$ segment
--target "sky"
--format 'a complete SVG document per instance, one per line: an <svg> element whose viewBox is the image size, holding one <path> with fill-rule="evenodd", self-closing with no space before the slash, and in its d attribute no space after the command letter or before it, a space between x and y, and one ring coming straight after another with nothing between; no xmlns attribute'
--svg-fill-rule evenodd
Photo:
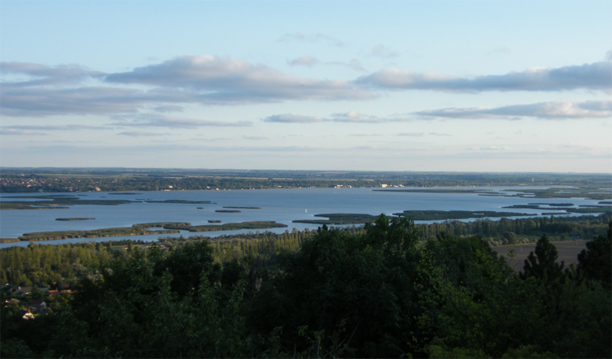
<svg viewBox="0 0 612 359"><path fill-rule="evenodd" d="M515 0L479 1L311 1L138 1L58 1L0 0L0 167L106 167L305 170L612 173L612 1Z"/></svg>

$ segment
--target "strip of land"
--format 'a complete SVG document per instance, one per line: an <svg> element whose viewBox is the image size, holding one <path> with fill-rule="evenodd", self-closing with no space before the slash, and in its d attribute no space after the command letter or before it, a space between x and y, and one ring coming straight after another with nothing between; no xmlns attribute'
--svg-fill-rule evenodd
<svg viewBox="0 0 612 359"><path fill-rule="evenodd" d="M111 228L91 230L60 231L40 232L27 233L19 237L19 241L33 241L56 240L75 238L94 238L105 237L128 236L151 235L178 233L181 231L198 232L235 230L246 229L261 229L287 227L286 225L272 221L251 221L253 222L229 223L218 225L202 225L192 226L191 223L183 222L160 222L135 224L130 227ZM151 230L151 228L162 228L165 230Z"/></svg>
<svg viewBox="0 0 612 359"><path fill-rule="evenodd" d="M211 204L211 201L168 200L139 200L135 201L131 200L83 199L70 195L42 195L38 196L8 196L3 198L37 199L34 201L4 201L0 202L0 210L37 209L65 209L69 206L78 205L118 205L143 202L149 203L174 204Z"/></svg>
<svg viewBox="0 0 612 359"><path fill-rule="evenodd" d="M234 209L261 209L261 207L257 207L239 206L223 206L223 208Z"/></svg>
<svg viewBox="0 0 612 359"><path fill-rule="evenodd" d="M56 221L80 221L91 220L95 220L95 218L56 218Z"/></svg>
<svg viewBox="0 0 612 359"><path fill-rule="evenodd" d="M497 192L479 189L470 189L460 188L456 189L442 188L430 188L422 189L418 188L412 189L376 189L373 191L390 192L427 193L467 194L474 193L483 196L522 197L520 198L584 198L596 200L608 200L612 199L612 191L608 188L603 188L596 186L585 186L581 187L563 188L554 187L543 189L510 189Z"/></svg>
<svg viewBox="0 0 612 359"><path fill-rule="evenodd" d="M530 214L513 212L480 211L445 211L427 210L423 211L417 210L408 210L398 213L393 214L397 216L410 218L414 220L449 220L466 219L489 218L517 217L520 216L534 216L534 214Z"/></svg>
<svg viewBox="0 0 612 359"><path fill-rule="evenodd" d="M571 189L586 188L595 191L610 187L610 174L562 174L540 173L466 173L417 172L321 171L239 170L138 169L88 168L61 168L57 169L39 168L4 168L0 177L0 193L73 192L91 192L138 193L145 191L222 190L298 188L337 188L346 187L435 189L453 187L524 186L571 186ZM606 199L612 199L612 194L609 190Z"/></svg>
<svg viewBox="0 0 612 359"><path fill-rule="evenodd" d="M573 206L573 204L557 204L553 206L552 204L541 205L541 204L532 203L527 205L513 205L502 207L504 208L523 209L549 210L553 209L561 211L565 211L565 213L608 213L612 212L612 206L604 205L579 205L579 208L568 208L564 206ZM561 206L563 208L551 208L551 207Z"/></svg>
<svg viewBox="0 0 612 359"><path fill-rule="evenodd" d="M534 216L533 214L529 214L513 212L477 211L460 211L409 210L399 213L394 213L394 216L410 218L414 220L450 220L467 219L490 218L512 217L525 216ZM378 217L373 215L365 214L356 214L335 213L331 214L316 214L315 217L327 217L327 219L302 219L292 221L295 223L299 223L335 225L358 224L374 222Z"/></svg>
<svg viewBox="0 0 612 359"><path fill-rule="evenodd" d="M21 240L17 238L0 238L0 243L9 243L18 242Z"/></svg>
<svg viewBox="0 0 612 359"><path fill-rule="evenodd" d="M235 230L246 229L259 229L276 228L280 228L287 227L287 225L275 222L276 221L253 221L251 222L233 223L229 223L218 225L207 225L193 226L189 228L189 232L196 232L219 231Z"/></svg>
<svg viewBox="0 0 612 359"><path fill-rule="evenodd" d="M293 223L300 223L334 225L357 224L368 223L373 222L379 217L367 214L347 214L335 213L333 214L316 214L315 217L327 217L327 219L294 220Z"/></svg>
<svg viewBox="0 0 612 359"><path fill-rule="evenodd" d="M179 200L146 200L143 202L150 203L165 203L184 204L210 204L213 202L209 201L199 201Z"/></svg>

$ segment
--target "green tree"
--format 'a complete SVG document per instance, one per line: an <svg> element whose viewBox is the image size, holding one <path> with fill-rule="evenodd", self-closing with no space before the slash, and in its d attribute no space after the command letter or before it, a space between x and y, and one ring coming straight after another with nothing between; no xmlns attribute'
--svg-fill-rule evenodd
<svg viewBox="0 0 612 359"><path fill-rule="evenodd" d="M518 346L521 342L530 338L539 330L537 321L540 304L534 300L535 292L518 280L510 267L492 251L487 242L478 237L472 237L459 239L443 234L435 241L429 241L424 248L424 258L419 269L420 275L418 289L421 294L419 298L420 312L418 319L420 333L415 336L414 349L432 357L467 357L471 356L488 357L500 357L510 348Z"/></svg>
<svg viewBox="0 0 612 359"><path fill-rule="evenodd" d="M320 228L312 239L304 241L299 253L284 253L279 260L280 270L270 283L265 283L261 290L254 298L248 322L251 328L267 336L282 327L281 341L289 354L295 349L307 356L340 356L383 357L400 356L408 350L406 342L414 323L416 293L413 286L417 254L416 245L420 233L410 220L381 216L375 224L367 226L365 235L354 235L338 229Z"/></svg>
<svg viewBox="0 0 612 359"><path fill-rule="evenodd" d="M563 275L564 262L557 263L558 253L555 246L550 242L547 235L543 235L537 242L535 252L531 252L525 262L523 272L520 273L520 278L525 279L531 277L535 277L543 283L547 284L551 283Z"/></svg>
<svg viewBox="0 0 612 359"><path fill-rule="evenodd" d="M219 266L213 266L214 259L212 255L213 250L207 241L198 241L193 243L187 243L174 249L170 255L163 259L156 261L154 265L154 271L155 275L159 276L166 272L172 275L171 285L172 291L176 292L179 296L183 296L190 292L192 292L198 288L202 274L211 275L210 279L214 282L218 279ZM210 273L214 270L214 273Z"/></svg>
<svg viewBox="0 0 612 359"><path fill-rule="evenodd" d="M609 290L612 285L612 222L610 222L607 236L600 235L592 241L586 243L587 249L578 254L578 270L583 272L586 277L601 282L603 286Z"/></svg>

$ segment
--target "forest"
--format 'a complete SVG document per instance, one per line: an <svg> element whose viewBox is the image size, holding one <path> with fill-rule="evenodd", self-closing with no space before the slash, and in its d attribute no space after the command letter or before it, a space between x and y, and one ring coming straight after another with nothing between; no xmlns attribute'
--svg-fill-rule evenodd
<svg viewBox="0 0 612 359"><path fill-rule="evenodd" d="M538 220L476 221L474 226L457 222L420 226L405 218L391 218L381 215L373 224L347 229L322 227L315 231L294 231L279 235L264 232L241 237L222 237L213 241L200 237L161 239L155 243L129 241L50 246L32 244L28 247L1 250L3 284L32 286L31 293L23 296L2 288L1 357L119 357L142 358L177 357L466 357L490 358L611 357L611 223L608 215L570 221L543 218ZM516 272L490 248L494 235L505 240L534 240L525 236L529 227L531 235L538 235L537 244L520 272ZM577 266L557 262L557 251L547 232L552 236L592 235L586 249L579 253ZM23 303L29 299L46 300L51 310L23 320Z"/></svg>

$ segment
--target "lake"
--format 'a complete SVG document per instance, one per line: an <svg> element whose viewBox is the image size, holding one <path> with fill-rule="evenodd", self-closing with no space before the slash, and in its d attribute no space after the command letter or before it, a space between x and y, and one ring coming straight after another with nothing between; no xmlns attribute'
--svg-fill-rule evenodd
<svg viewBox="0 0 612 359"><path fill-rule="evenodd" d="M136 223L157 222L189 222L194 225L208 224L208 220L219 220L223 222L270 221L286 224L289 228L275 228L268 231L279 233L295 228L299 230L319 228L314 224L292 223L293 220L315 219L314 214L333 213L360 213L378 215L382 213L389 215L406 210L451 210L517 212L539 215L543 213L563 213L562 210L552 208L543 210L507 208L501 207L513 205L525 205L531 203L572 203L576 205L596 205L599 201L580 198L530 198L495 196L481 196L476 193L440 193L375 191L371 188L306 188L298 189L254 190L142 192L129 194L117 194L101 192L77 193L45 193L45 195L70 195L92 200L130 200L134 203L115 205L74 205L66 209L20 210L0 210L0 238L15 238L29 232L76 230L86 230L116 227L129 227ZM42 244L51 244L104 241L124 239L155 241L160 235L71 239L36 242ZM202 235L212 237L250 232L248 230L227 231L171 234L167 236ZM548 187L470 187L469 190L484 190L502 193L506 190L547 188ZM142 200L162 201L167 200L212 201L211 204L149 203ZM241 213L217 213L224 207L258 207L262 209L239 209ZM29 201L25 199L5 198L15 196L41 196L39 193L22 194L12 193L0 195L0 199ZM0 248L15 246L27 246L28 242L0 243ZM77 218L96 218L88 221L56 221L56 218Z"/></svg>

